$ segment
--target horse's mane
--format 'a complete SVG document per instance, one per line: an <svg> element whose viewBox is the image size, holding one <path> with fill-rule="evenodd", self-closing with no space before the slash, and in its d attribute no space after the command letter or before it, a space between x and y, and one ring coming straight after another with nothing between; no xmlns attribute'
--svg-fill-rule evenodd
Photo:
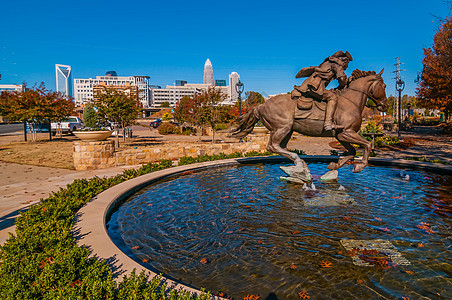
<svg viewBox="0 0 452 300"><path fill-rule="evenodd" d="M352 73L351 77L349 82L351 82L357 79L368 76L372 75L376 75L377 73L374 71L364 71L357 69L355 69Z"/></svg>

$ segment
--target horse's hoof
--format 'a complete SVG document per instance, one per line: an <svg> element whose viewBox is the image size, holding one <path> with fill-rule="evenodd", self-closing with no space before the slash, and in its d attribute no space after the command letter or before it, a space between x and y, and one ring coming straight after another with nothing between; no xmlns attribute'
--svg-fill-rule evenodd
<svg viewBox="0 0 452 300"><path fill-rule="evenodd" d="M353 173L358 173L362 171L367 165L368 164L360 163L355 163L353 170Z"/></svg>
<svg viewBox="0 0 452 300"><path fill-rule="evenodd" d="M337 170L339 168L339 164L335 162L330 162L330 163L327 168L331 170Z"/></svg>

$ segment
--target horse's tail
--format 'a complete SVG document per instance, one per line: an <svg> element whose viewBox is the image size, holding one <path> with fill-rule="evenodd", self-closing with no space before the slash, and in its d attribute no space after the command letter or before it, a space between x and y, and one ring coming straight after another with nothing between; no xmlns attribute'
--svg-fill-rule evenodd
<svg viewBox="0 0 452 300"><path fill-rule="evenodd" d="M251 133L254 127L254 126L259 120L257 108L260 106L258 105L253 108L246 113L246 114L241 116L233 122L239 125L237 127L233 127L230 132L230 135L237 138L242 138Z"/></svg>

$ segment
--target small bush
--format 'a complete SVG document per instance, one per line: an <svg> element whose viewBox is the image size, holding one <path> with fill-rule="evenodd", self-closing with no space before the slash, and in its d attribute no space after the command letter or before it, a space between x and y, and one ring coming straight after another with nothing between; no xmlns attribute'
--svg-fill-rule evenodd
<svg viewBox="0 0 452 300"><path fill-rule="evenodd" d="M375 147L380 147L385 146L396 145L400 143L399 138L395 136L385 136L381 137L376 137L375 140Z"/></svg>
<svg viewBox="0 0 452 300"><path fill-rule="evenodd" d="M160 134L164 135L173 134L181 134L181 132L178 126L175 125L167 122L163 122L158 128L159 135Z"/></svg>

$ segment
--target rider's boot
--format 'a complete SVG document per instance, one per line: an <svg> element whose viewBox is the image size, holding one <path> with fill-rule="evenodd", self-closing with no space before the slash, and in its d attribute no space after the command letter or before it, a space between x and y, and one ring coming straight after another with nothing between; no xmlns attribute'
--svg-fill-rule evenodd
<svg viewBox="0 0 452 300"><path fill-rule="evenodd" d="M337 103L337 99L333 99L329 98L327 103L325 115L324 128L325 131L330 131L334 129L343 129L344 127L345 126L335 125L333 122L333 117L336 109Z"/></svg>

